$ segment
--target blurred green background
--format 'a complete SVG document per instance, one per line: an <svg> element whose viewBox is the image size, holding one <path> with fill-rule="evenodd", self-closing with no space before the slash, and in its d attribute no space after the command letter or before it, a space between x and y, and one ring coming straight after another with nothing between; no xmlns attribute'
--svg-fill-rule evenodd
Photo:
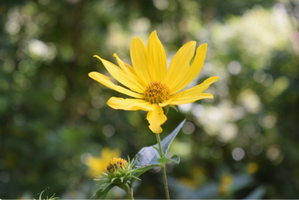
<svg viewBox="0 0 299 200"><path fill-rule="evenodd" d="M299 91L299 36L298 32L299 0L224 0L148 0L144 1L132 0L65 0L61 1L41 0L12 0L0 2L0 198L38 198L38 193L49 187L44 194L50 196L55 193L62 198L89 198L97 188L92 176L100 172L110 156L119 155L133 157L142 147L156 144L155 135L149 131L145 112L139 111L134 112L114 110L105 104L111 96L123 97L122 95L103 86L87 76L90 71L97 71L108 75L101 62L92 56L96 54L115 63L114 53L130 64L129 49L132 38L138 36L147 44L149 34L155 29L164 46L169 62L176 51L185 43L191 40L197 41L197 45L208 43L207 57L202 71L192 85L199 83L209 76L219 76L219 80L207 90L214 95L214 100L203 100L178 107L179 113L170 108L161 138L168 134L186 117L187 122L171 146L170 153L181 155L180 165L168 165L168 175L171 198L298 198L299 194L299 133L298 129L299 115L298 95ZM152 170L143 175L135 190L135 198L164 198L163 182L160 170ZM122 198L125 194L116 188L109 193L108 198Z"/></svg>

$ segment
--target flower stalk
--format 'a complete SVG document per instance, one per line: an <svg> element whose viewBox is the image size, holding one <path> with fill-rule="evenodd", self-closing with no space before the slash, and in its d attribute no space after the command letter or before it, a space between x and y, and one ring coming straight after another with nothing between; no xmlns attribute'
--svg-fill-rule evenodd
<svg viewBox="0 0 299 200"><path fill-rule="evenodd" d="M119 185L120 188L124 190L127 194L128 198L134 200L133 193L133 188L131 184L127 183L125 184Z"/></svg>
<svg viewBox="0 0 299 200"><path fill-rule="evenodd" d="M134 200L133 193L133 187L130 183L129 186L129 190L128 197L132 199L133 200Z"/></svg>
<svg viewBox="0 0 299 200"><path fill-rule="evenodd" d="M161 163L162 172L163 174L164 186L166 198L167 199L169 200L170 199L168 187L166 172L166 168L164 163ZM160 134L156 134L157 141L159 148L159 152L161 159L163 156L163 155L161 143Z"/></svg>

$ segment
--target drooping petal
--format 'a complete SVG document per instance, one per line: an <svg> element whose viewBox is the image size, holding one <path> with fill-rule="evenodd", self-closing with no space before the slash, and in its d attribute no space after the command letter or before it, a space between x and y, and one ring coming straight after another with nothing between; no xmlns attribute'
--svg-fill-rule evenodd
<svg viewBox="0 0 299 200"><path fill-rule="evenodd" d="M150 103L140 99L128 99L113 97L112 97L108 100L107 104L114 109L129 110L140 110L149 111L154 110L154 104L150 104Z"/></svg>
<svg viewBox="0 0 299 200"><path fill-rule="evenodd" d="M132 97L139 98L143 98L143 95L139 94L127 89L120 86L116 85L115 84L111 82L110 78L100 73L96 72L90 72L88 75L93 79L99 82L107 87L108 87L114 90L123 94L125 94Z"/></svg>
<svg viewBox="0 0 299 200"><path fill-rule="evenodd" d="M149 124L149 128L151 129L151 131L157 134L161 133L162 131L161 125L167 120L167 118L164 114L163 108L157 105L158 104L152 104L154 105L154 109L153 110L148 112L147 117L147 119L150 125Z"/></svg>
<svg viewBox="0 0 299 200"><path fill-rule="evenodd" d="M194 41L190 41L181 47L178 51L174 56L166 73L165 80L166 85L169 87L171 95L172 94L173 94L172 90L180 83L187 73L189 68L189 65L190 61L194 55L195 48L196 42Z"/></svg>
<svg viewBox="0 0 299 200"><path fill-rule="evenodd" d="M185 92L180 97L174 100L169 104L174 105L178 105L190 103L198 100L208 98L212 99L214 95L210 94L202 93L204 91L213 83L218 80L218 77L211 77L207 79L202 83L196 86L186 90L182 92Z"/></svg>
<svg viewBox="0 0 299 200"><path fill-rule="evenodd" d="M134 81L134 79L130 79L121 69L114 64L96 55L93 56L95 57L102 61L103 64L107 70L111 75L113 77L119 82L125 86L136 92L143 93L143 90L136 86L136 84Z"/></svg>
<svg viewBox="0 0 299 200"><path fill-rule="evenodd" d="M138 87L138 91L139 93L143 93L145 89L146 86L145 85L141 85L143 84L140 80L136 75L136 73L133 67L132 67L128 64L121 60L117 55L117 54L112 55L116 58L119 65L121 67L128 78L128 79L132 81L133 84L137 87Z"/></svg>
<svg viewBox="0 0 299 200"><path fill-rule="evenodd" d="M199 73L201 70L204 63L205 57L206 57L207 45L208 44L204 43L197 48L196 55L193 62L191 66L188 70L188 72L178 85L175 85L177 86L173 88L172 93L175 93L181 90L187 86Z"/></svg>
<svg viewBox="0 0 299 200"><path fill-rule="evenodd" d="M163 80L166 74L167 64L166 56L165 51L162 44L157 36L157 35L156 31L153 31L150 36L149 38L148 45L148 52L150 59L151 63L150 61L151 66L149 66L150 68L150 72L152 80L161 81Z"/></svg>
<svg viewBox="0 0 299 200"><path fill-rule="evenodd" d="M134 37L131 43L130 50L130 52L132 63L138 77L140 77L141 81L145 83L143 84L146 85L150 83L151 81L149 70L149 64L148 66L149 60L149 58L147 50L143 43L140 39L139 37Z"/></svg>

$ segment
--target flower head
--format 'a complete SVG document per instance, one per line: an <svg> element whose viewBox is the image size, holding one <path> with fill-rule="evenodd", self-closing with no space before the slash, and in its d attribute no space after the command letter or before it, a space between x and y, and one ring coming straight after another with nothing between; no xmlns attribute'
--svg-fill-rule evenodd
<svg viewBox="0 0 299 200"><path fill-rule="evenodd" d="M120 170L124 170L127 166L128 165L127 161L121 158L114 158L110 160L106 168L110 173L113 173Z"/></svg>
<svg viewBox="0 0 299 200"><path fill-rule="evenodd" d="M130 162L130 160L127 161L121 158L112 158L109 162L106 167L106 171L102 173L104 174L99 176L94 180L100 181L100 184L105 185L110 184L108 183L113 183L121 187L122 185L127 183L127 181L131 179L131 178L140 180L139 179L139 178L133 175L140 170L138 168L134 169L133 170L133 166L135 165L136 160L132 162Z"/></svg>
<svg viewBox="0 0 299 200"><path fill-rule="evenodd" d="M203 93L213 82L217 81L218 77L212 77L207 79L202 83L192 88L185 90L184 89L197 75L200 71L203 65L206 54L207 44L202 44L197 48L195 57L190 67L189 64L194 55L196 41L191 41L182 46L175 55L167 69L166 55L163 47L155 31L150 34L147 49L139 37L133 38L130 48L131 59L133 67L122 61L115 53L114 55L119 65L119 67L108 61L103 59L98 56L94 56L101 60L110 75L126 87L116 85L106 76L97 72L88 73L90 77L108 87L114 90L134 98L123 98L111 97L106 104L115 109L130 110L141 110L148 111L147 118L151 131L155 133L162 133L161 126L167 119L162 108L169 105L178 105L190 103L202 99L208 98L213 99L213 94Z"/></svg>

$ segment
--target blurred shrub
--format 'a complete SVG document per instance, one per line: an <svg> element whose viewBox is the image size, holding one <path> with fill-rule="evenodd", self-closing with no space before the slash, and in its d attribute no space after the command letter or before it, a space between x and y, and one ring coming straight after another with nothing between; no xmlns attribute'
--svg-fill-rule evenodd
<svg viewBox="0 0 299 200"><path fill-rule="evenodd" d="M248 185L233 190L220 197L233 198L255 197L260 198L297 198L299 184L293 177L298 176L298 142L298 76L298 21L294 16L298 16L298 1L285 2L248 0L244 1L198 1L168 0L140 1L131 0L121 1L113 0L93 1L71 0L56 2L47 0L23 1L10 0L0 2L0 181L0 197L5 198L38 198L37 193L48 186L61 198L89 198L96 185L86 173L88 168L85 164L87 156L104 156L105 148L120 149L123 157L132 156L142 147L155 144L155 137L146 127L145 113L117 111L109 108L105 102L113 95L119 95L90 79L87 75L91 70L107 73L101 63L92 57L95 53L114 63L113 53L117 53L123 60L130 63L129 52L130 41L135 36L139 36L145 43L150 32L156 29L170 59L182 44L191 40L199 41L197 45L207 42L209 46L205 66L193 85L210 76L220 76L219 81L208 90L215 95L214 101L201 101L179 107L180 113L170 109L167 121L163 127L162 138L172 131L185 117L188 121L169 151L181 155L182 161L178 166L169 165L171 198L186 198L184 191L189 187L194 190L194 198L199 198L202 193L212 198L223 182L223 174L230 174L233 178L231 185L248 181ZM143 175L141 183L136 191L135 198L160 198L164 196L160 173L154 170ZM110 198L123 196L115 189ZM179 195L176 191L183 191Z"/></svg>

